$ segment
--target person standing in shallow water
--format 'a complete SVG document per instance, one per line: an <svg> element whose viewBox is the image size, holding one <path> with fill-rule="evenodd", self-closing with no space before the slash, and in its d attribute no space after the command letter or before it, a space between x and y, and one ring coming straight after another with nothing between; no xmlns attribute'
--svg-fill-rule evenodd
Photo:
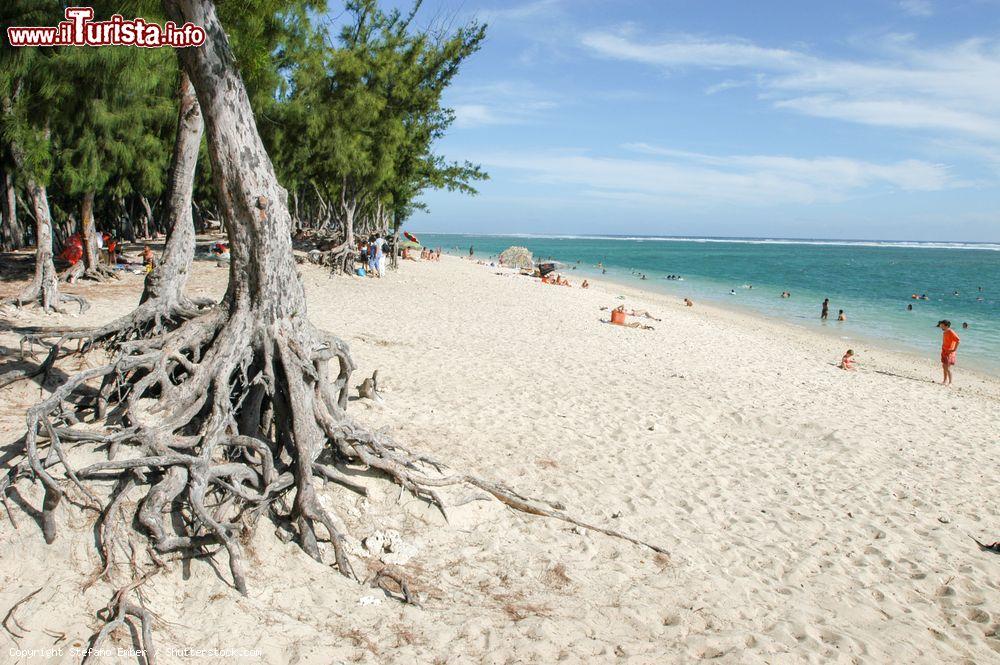
<svg viewBox="0 0 1000 665"><path fill-rule="evenodd" d="M956 363L957 349L960 343L960 339L957 333L951 329L951 322L948 320L940 320L937 325L943 332L942 346L941 351L941 360L943 372L943 376L942 385L950 385L952 382L952 374L951 369Z"/></svg>
<svg viewBox="0 0 1000 665"><path fill-rule="evenodd" d="M469 256L470 258L474 256L474 249L472 245L470 245L469 252Z"/></svg>
<svg viewBox="0 0 1000 665"><path fill-rule="evenodd" d="M823 321L827 320L829 312L829 299L825 298L822 304L821 317L820 317Z"/></svg>

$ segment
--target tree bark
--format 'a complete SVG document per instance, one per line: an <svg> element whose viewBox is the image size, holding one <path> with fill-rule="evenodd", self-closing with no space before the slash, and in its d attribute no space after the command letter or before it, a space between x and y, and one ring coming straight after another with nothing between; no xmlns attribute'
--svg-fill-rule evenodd
<svg viewBox="0 0 1000 665"><path fill-rule="evenodd" d="M60 304L65 301L73 301L79 303L82 312L87 306L82 298L60 293L58 274L55 269L53 257L52 226L46 187L32 177L26 179L25 186L34 211L36 243L36 251L35 274L32 283L15 299L19 305L37 301L47 313L53 310L61 311Z"/></svg>
<svg viewBox="0 0 1000 665"><path fill-rule="evenodd" d="M399 224L394 215L394 227L389 246L390 248L390 268L394 270L398 268L398 253L400 242L400 228Z"/></svg>
<svg viewBox="0 0 1000 665"><path fill-rule="evenodd" d="M342 574L353 575L342 546L343 537L315 496L314 464L327 437L320 422L334 429L339 410L346 405L347 383L352 368L345 344L318 331L308 322L304 287L298 275L292 249L291 222L285 190L278 184L274 169L257 130L249 99L213 4L205 0L163 0L168 15L180 25L189 22L203 27L208 37L203 47L180 49L179 54L184 68L194 86L204 118L215 187L219 195L219 208L230 242L230 269L228 290L218 312L224 321L212 337L211 348L201 357L217 357L216 365L205 370L209 378L202 385L226 394L216 398L203 435L201 456L207 460L227 422L237 422L239 434L249 438L273 436L279 453L291 461L291 473L296 491L291 519L297 524L301 546L311 557L321 560L314 524L317 520L327 528ZM228 550L235 587L247 592L240 545L221 527L215 532ZM331 398L325 377L327 362L337 354L341 360L341 373L337 381L341 399ZM232 377L254 372L270 378L248 385L249 376L236 384L245 386L238 413L233 413Z"/></svg>
<svg viewBox="0 0 1000 665"><path fill-rule="evenodd" d="M179 90L180 99L177 130L163 214L162 226L166 229L166 245L160 262L147 277L140 302L144 303L151 299L158 299L169 308L184 303L184 293L195 251L195 232L192 207L193 190L199 149L204 130L204 124L199 104L188 74L181 72Z"/></svg>
<svg viewBox="0 0 1000 665"><path fill-rule="evenodd" d="M95 190L85 192L81 204L81 218L80 231L83 248L85 266L87 270L93 270L99 267L100 258L93 212L94 208Z"/></svg>
<svg viewBox="0 0 1000 665"><path fill-rule="evenodd" d="M146 239L150 238L150 229L153 217L153 214L151 206L145 195L140 195L139 197L143 210L143 215L142 224L140 228L141 238Z"/></svg>
<svg viewBox="0 0 1000 665"><path fill-rule="evenodd" d="M48 312L59 305L60 299L58 287L58 277L54 265L52 243L52 228L46 188L31 177L26 183L36 220L36 266L34 279L31 286L18 300L34 300L33 292L37 290L43 309Z"/></svg>
<svg viewBox="0 0 1000 665"><path fill-rule="evenodd" d="M204 0L164 0L170 16L200 25L209 33L205 46L179 50L185 70L194 85L206 125L214 183L220 195L220 210L231 245L230 280L225 300L230 310L257 311L266 325L285 319L305 316L305 292L296 271L291 242L291 220L287 205L287 193L278 183L272 164L258 133L246 90L234 61L227 39L212 4Z"/></svg>
<svg viewBox="0 0 1000 665"><path fill-rule="evenodd" d="M18 218L17 209L16 192L12 173L7 169L1 169L0 174L0 184L2 184L2 210L3 224L2 243L4 251L8 251L20 249L26 245L26 231L23 221Z"/></svg>

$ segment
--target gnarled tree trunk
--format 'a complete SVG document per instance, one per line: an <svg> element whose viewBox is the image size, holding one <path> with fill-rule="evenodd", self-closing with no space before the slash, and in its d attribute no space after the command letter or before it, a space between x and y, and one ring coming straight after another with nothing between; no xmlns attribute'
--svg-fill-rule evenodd
<svg viewBox="0 0 1000 665"><path fill-rule="evenodd" d="M18 217L16 195L13 176L9 169L0 169L0 187L2 187L2 197L0 201L2 213L2 230L0 230L0 246L6 251L20 249L26 245L26 231L23 221Z"/></svg>
<svg viewBox="0 0 1000 665"><path fill-rule="evenodd" d="M164 208L164 217L162 225L167 231L165 248L160 262L147 277L141 301L158 300L167 311L179 305L186 308L192 306L184 297L184 291L189 275L195 252L195 232L192 208L193 189L200 145L204 130L204 122L194 89L187 74L183 71L180 76L178 124Z"/></svg>
<svg viewBox="0 0 1000 665"><path fill-rule="evenodd" d="M99 265L100 259L96 228L94 218L94 201L96 193L93 189L83 195L81 206L81 220L80 231L83 248L83 259L87 269L95 269Z"/></svg>
<svg viewBox="0 0 1000 665"><path fill-rule="evenodd" d="M94 217L94 202L96 193L93 189L84 193L81 203L81 218L79 230L83 252L83 258L64 272L63 277L68 281L72 283L81 277L101 281L109 277L117 277L113 270L102 264L98 238Z"/></svg>
<svg viewBox="0 0 1000 665"><path fill-rule="evenodd" d="M143 209L143 213L142 222L140 226L139 233L143 239L147 239L151 237L150 229L151 229L153 217L153 212L149 201L145 195L140 195L139 197L140 203Z"/></svg>

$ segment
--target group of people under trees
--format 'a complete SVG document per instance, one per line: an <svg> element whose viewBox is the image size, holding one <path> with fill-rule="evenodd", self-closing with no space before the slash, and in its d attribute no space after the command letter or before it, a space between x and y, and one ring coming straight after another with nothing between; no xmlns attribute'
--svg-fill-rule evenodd
<svg viewBox="0 0 1000 665"><path fill-rule="evenodd" d="M386 269L386 254L388 247L388 243L383 237L373 234L366 240L359 241L355 269L356 274L362 277L366 275L379 278L383 277Z"/></svg>

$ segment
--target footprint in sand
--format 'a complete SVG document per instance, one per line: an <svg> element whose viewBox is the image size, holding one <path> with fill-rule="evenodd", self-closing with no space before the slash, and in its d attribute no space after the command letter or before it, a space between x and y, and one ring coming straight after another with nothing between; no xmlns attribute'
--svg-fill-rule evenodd
<svg viewBox="0 0 1000 665"><path fill-rule="evenodd" d="M955 595L955 592L953 588L947 585L941 585L935 590L934 595L937 597L951 597Z"/></svg>
<svg viewBox="0 0 1000 665"><path fill-rule="evenodd" d="M965 613L967 618L972 621L977 623L984 624L989 622L991 618L987 612L977 608L968 608Z"/></svg>

